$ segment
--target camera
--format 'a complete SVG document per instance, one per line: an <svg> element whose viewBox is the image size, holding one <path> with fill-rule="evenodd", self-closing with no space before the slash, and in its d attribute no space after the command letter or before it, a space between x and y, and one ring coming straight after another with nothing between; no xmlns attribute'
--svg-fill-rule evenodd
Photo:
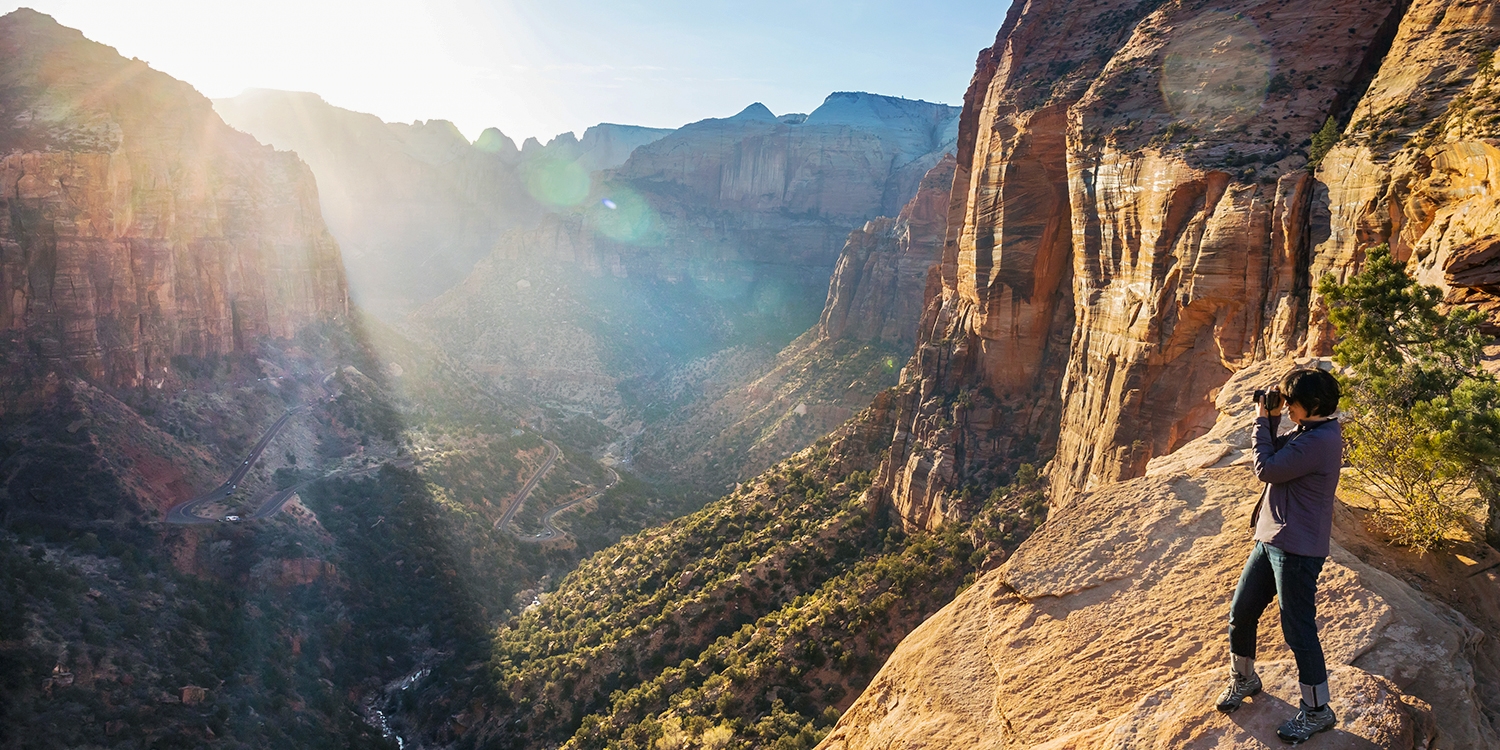
<svg viewBox="0 0 1500 750"><path fill-rule="evenodd" d="M1258 404L1264 403L1265 408L1269 411L1274 411L1282 407L1284 399L1282 394L1279 391L1255 390L1253 396L1254 402Z"/></svg>

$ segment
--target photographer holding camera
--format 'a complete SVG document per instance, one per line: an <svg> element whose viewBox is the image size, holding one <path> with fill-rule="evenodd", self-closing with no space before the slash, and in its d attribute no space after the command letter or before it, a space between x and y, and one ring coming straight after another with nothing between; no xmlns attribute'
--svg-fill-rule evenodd
<svg viewBox="0 0 1500 750"><path fill-rule="evenodd" d="M1231 680L1219 698L1217 709L1228 713L1238 708L1245 698L1261 692L1261 682L1254 668L1258 621L1273 597L1279 598L1281 626L1286 642L1295 656L1301 690L1300 713L1277 728L1279 738L1294 745L1334 726L1337 720L1329 704L1326 664L1317 633L1315 599L1318 578L1328 553L1335 497L1342 461L1343 438L1335 415L1340 398L1339 384L1331 374L1317 369L1295 369L1284 378L1279 390L1256 391L1257 412L1253 442L1255 476L1266 484L1252 517L1255 545L1248 558L1232 600L1229 629L1231 652ZM1275 434L1284 408L1297 428L1280 438Z"/></svg>

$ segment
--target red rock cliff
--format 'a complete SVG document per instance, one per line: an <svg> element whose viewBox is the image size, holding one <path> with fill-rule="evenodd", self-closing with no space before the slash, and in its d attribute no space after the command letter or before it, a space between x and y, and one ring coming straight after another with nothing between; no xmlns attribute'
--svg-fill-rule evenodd
<svg viewBox="0 0 1500 750"><path fill-rule="evenodd" d="M850 234L831 278L827 300L818 325L819 338L831 340L849 337L859 340L912 343L930 271L940 255L946 221L947 198L953 181L955 160L949 153L923 177L916 193L896 218L878 217Z"/></svg>
<svg viewBox="0 0 1500 750"><path fill-rule="evenodd" d="M1320 275L1355 271L1367 247L1389 238L1431 283L1447 284L1452 300L1496 306L1499 213L1485 185L1495 151L1483 138L1500 120L1490 91L1496 77L1483 54L1495 46L1495 4L1286 2L1172 3L1101 1L1016 3L992 48L983 51L961 115L958 159L939 286L929 297L917 349L898 392L899 427L872 492L890 500L908 524L928 527L965 512L965 489L992 486L1020 461L1052 459L1050 472L1057 502L1101 483L1138 476L1152 457L1165 455L1208 429L1214 415L1213 394L1234 372L1271 355L1326 352L1329 344L1311 288ZM1329 117L1354 124L1349 135L1312 174L1305 168L1312 137ZM1387 132L1384 150L1369 145L1365 131Z"/></svg>
<svg viewBox="0 0 1500 750"><path fill-rule="evenodd" d="M55 23L50 17L23 8L0 19L0 335L8 373L21 400L30 373L57 366L74 367L112 388L155 384L170 376L170 357L180 354L207 355L250 349L260 337L287 337L304 324L346 313L346 288L338 248L322 224L313 176L295 155L277 152L226 126L214 113L210 102L188 86Z"/></svg>

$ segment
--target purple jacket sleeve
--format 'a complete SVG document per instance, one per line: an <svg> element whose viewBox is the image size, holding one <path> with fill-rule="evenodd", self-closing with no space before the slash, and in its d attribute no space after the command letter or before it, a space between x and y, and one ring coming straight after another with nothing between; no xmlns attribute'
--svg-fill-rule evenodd
<svg viewBox="0 0 1500 750"><path fill-rule="evenodd" d="M1258 417L1252 444L1255 455L1253 467L1255 475L1260 481L1273 484L1283 483L1315 471L1319 466L1321 458L1296 441L1290 441L1278 450L1274 441L1274 426L1270 417Z"/></svg>

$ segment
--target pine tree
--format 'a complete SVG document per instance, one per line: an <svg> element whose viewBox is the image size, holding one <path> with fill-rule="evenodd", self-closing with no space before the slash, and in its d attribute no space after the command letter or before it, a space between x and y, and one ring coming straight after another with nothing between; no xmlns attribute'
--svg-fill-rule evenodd
<svg viewBox="0 0 1500 750"><path fill-rule="evenodd" d="M1312 169L1317 167L1320 162L1340 139L1341 135L1335 118L1330 116L1321 128L1312 138L1308 153L1308 168Z"/></svg>
<svg viewBox="0 0 1500 750"><path fill-rule="evenodd" d="M1500 460L1500 382L1479 367L1486 339L1480 332L1481 314L1462 308L1443 309L1441 290L1417 283L1383 244L1370 250L1364 269L1342 285L1327 276L1318 285L1340 339L1335 348L1335 360L1354 373L1344 381L1349 424L1350 462L1371 492L1397 508L1387 525L1396 541L1424 550L1433 548L1472 511L1468 493L1472 488L1488 505L1485 534L1488 541L1500 548L1500 478L1494 467Z"/></svg>

